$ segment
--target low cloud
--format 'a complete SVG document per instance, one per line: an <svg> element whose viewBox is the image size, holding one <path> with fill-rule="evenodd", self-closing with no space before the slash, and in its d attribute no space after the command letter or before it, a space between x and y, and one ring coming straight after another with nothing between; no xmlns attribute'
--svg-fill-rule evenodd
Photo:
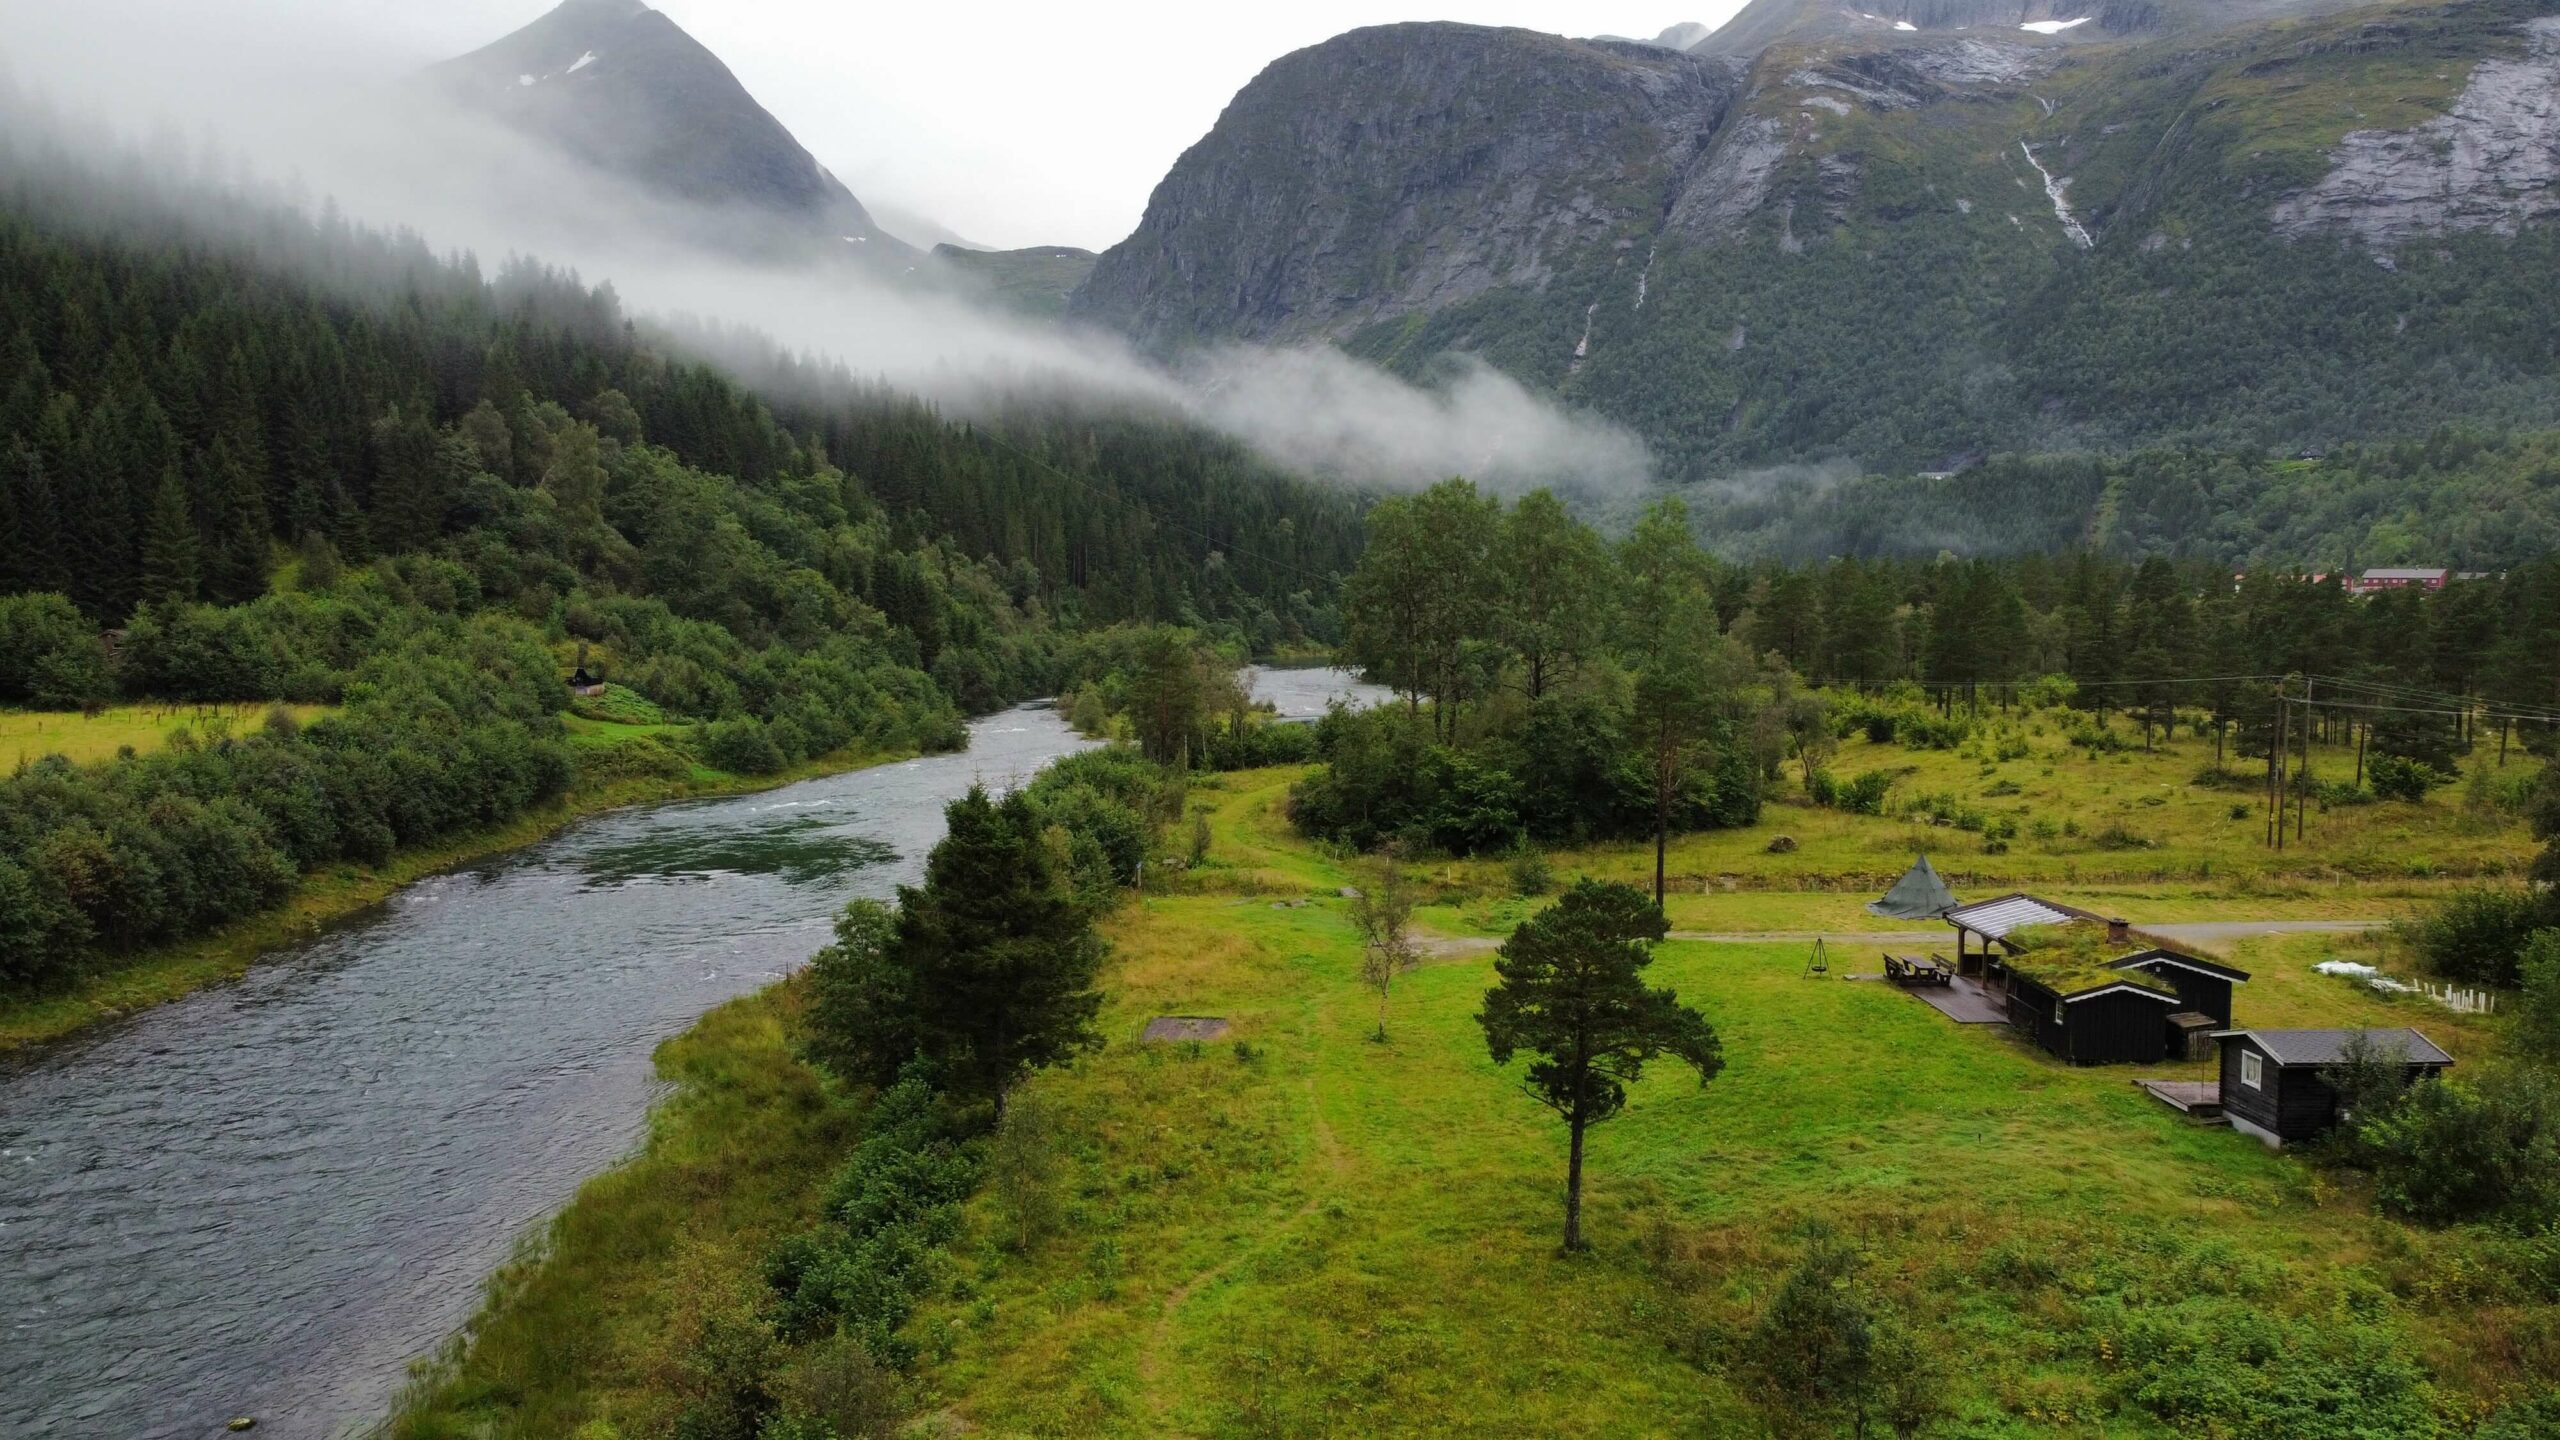
<svg viewBox="0 0 2560 1440"><path fill-rule="evenodd" d="M754 221L670 205L561 158L543 146L442 104L410 76L314 75L301 89L281 84L219 111L123 113L55 67L46 81L107 114L66 114L46 128L63 142L120 165L139 152L168 165L180 149L197 179L213 168L287 178L290 194L329 201L360 224L417 231L442 251L470 251L489 269L521 255L612 285L630 314L676 320L669 333L702 337L743 326L794 352L927 397L960 415L1031 396L1180 417L1230 436L1287 469L1359 488L1413 488L1456 474L1506 494L1546 485L1591 494L1629 493L1651 481L1651 456L1624 428L1565 408L1478 360L1450 356L1419 384L1332 350L1223 345L1167 365L1143 356L1117 335L1007 313L925 255L878 266L815 237L815 249L757 259L712 249ZM111 139L120 130L162 136L155 145L125 146ZM719 363L741 348L704 345L704 357ZM227 148L241 160L208 162L206 149Z"/></svg>

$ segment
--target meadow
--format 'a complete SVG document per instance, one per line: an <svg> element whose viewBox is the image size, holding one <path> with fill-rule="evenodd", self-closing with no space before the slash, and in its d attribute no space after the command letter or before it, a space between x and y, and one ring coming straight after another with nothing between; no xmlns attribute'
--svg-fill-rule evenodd
<svg viewBox="0 0 2560 1440"><path fill-rule="evenodd" d="M273 706L261 704L151 704L108 707L93 715L74 711L0 711L0 774L52 754L83 764L114 759L127 748L140 755L162 748L172 734L182 729L199 739L243 733L262 723ZM312 705L282 706L301 724L333 712L335 707Z"/></svg>
<svg viewBox="0 0 2560 1440"><path fill-rule="evenodd" d="M1959 754L1873 747L1873 762L1910 768L1896 794L2017 785L2006 801L2097 827L2120 811L2159 839L2131 862L2060 833L1995 855L1963 827L1773 803L1758 827L1677 842L1674 934L1650 972L1717 1026L1728 1066L1713 1084L1658 1066L1591 1141L1587 1255L1558 1253L1564 1129L1488 1059L1473 1015L1492 980L1490 946L1536 907L1506 861L1420 864L1433 958L1395 983L1382 1044L1342 889L1364 883L1367 863L1305 842L1285 819L1296 768L1200 777L1189 801L1207 825L1208 855L1113 913L1101 1051L1028 1086L1058 1128L1060 1224L1025 1248L993 1192L974 1200L939 1294L911 1321L913 1433L1002 1436L1617 1435L1836 1433L1766 1394L1755 1374L1771 1304L1810 1249L1847 1244L1927 1436L2459 1435L2560 1368L2560 1257L2549 1242L2385 1220L2355 1178L2170 1112L2129 1083L2138 1074L2195 1079L2203 1064L2071 1069L1995 1027L1959 1027L1880 980L1856 933L1914 928L1860 910L1923 841L1967 897L2025 886L2149 921L2395 917L2465 876L2510 873L2532 849L2521 827L2440 791L2425 804L2314 808L2307 846L2262 858L2219 790L2193 794L2196 742L2163 754L2091 757L2057 748L1994 768ZM425 1377L396 1434L658 1436L717 1317L755 1305L754 1240L810 1209L826 1174L809 1146L854 1124L850 1100L823 1104L780 1037L795 999L789 985L715 1015L660 1064L676 1087L642 1156L594 1185L498 1283L474 1337ZM2389 936L2311 934L2240 939L2222 953L2254 974L2235 1002L2241 1026L2417 1025L2469 1068L2497 1063L2501 1024L2313 972L2321 958L2393 959ZM1549 855L1553 880L1650 873L1640 846ZM1163 1014L1223 1016L1234 1031L1216 1043L1142 1045L1144 1023ZM2437 874L2339 861L2400 847L2448 861ZM1807 976L1811 932L1832 935L1830 972Z"/></svg>
<svg viewBox="0 0 2560 1440"><path fill-rule="evenodd" d="M1074 1137L1072 1221L1054 1243L1022 1256L982 1237L946 1305L922 1321L931 1384L965 1421L989 1434L1755 1434L1763 1426L1742 1373L1754 1323L1816 1226L1854 1239L1872 1285L1905 1311L1939 1379L1944 1433L2195 1434L2203 1417L2132 1397L2180 1368L2240 1366L2251 1339L2215 1328L2250 1312L2302 1343L2347 1315L2353 1341L2400 1348L2440 1378L2388 1397L2457 1424L2560 1355L2560 1322L2545 1299L2513 1313L2441 1292L2471 1240L2379 1221L2352 1187L2230 1131L2197 1127L2142 1095L2124 1067L2073 1070L2026 1048L2000 1027L1961 1027L1851 966L1808 979L1803 942L1665 944L1652 971L1718 1026L1729 1068L1705 1090L1674 1067L1647 1077L1623 1117L1593 1133L1590 1256L1557 1255L1563 1131L1488 1061L1472 1015L1492 977L1489 954L1447 955L1398 983L1383 1045L1340 900L1220 893L1215 858L1189 894L1152 899L1118 917L1104 1055L1036 1082ZM2314 960L2364 940L2293 936L2242 942L2238 1024L2416 1024L2471 1064L2495 1054L2495 1026L2312 973ZM1223 854L1263 893L1287 873L1313 898L1358 880L1274 828L1287 775L1263 773L1199 792ZM1162 1013L1225 1015L1233 1044L1141 1048L1137 1029ZM2316 1386L2337 1357L2308 1352L2270 1384ZM2126 1357L2170 1329L2179 1360ZM1463 905L1435 916L1450 935L1473 931Z"/></svg>

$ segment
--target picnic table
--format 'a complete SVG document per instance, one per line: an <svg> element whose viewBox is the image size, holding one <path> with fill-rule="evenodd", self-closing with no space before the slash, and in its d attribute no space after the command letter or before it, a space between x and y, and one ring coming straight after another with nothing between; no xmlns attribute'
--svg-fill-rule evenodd
<svg viewBox="0 0 2560 1440"><path fill-rule="evenodd" d="M1894 983L1909 987L1949 985L1953 976L1953 969L1940 957L1888 952L1884 955L1887 977Z"/></svg>

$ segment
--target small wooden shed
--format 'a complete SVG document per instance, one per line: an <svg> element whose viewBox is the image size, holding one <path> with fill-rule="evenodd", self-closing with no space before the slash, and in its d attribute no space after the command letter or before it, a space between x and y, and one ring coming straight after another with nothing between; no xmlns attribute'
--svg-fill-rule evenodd
<svg viewBox="0 0 2560 1440"><path fill-rule="evenodd" d="M2454 1063L2451 1056L2413 1028L2398 1027L2373 1029L2238 1029L2215 1035L2221 1047L2220 1097L2223 1113L2234 1128L2274 1147L2315 1138L2338 1123L2338 1097L2321 1072L2345 1061L2351 1042L2360 1037L2381 1053L2396 1054L2413 1082L2435 1078Z"/></svg>
<svg viewBox="0 0 2560 1440"><path fill-rule="evenodd" d="M2173 983L2183 1010L2208 1017L2219 1027L2230 1027L2233 1018L2233 985L2249 981L2248 972L2207 959L2164 948L2153 948L2115 962L2119 968L2145 970Z"/></svg>

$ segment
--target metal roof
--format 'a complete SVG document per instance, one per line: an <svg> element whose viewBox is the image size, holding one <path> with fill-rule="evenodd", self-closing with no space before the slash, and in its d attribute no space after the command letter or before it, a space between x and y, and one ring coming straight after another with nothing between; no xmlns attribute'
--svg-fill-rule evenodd
<svg viewBox="0 0 2560 1440"><path fill-rule="evenodd" d="M2449 572L2443 568L2382 567L2368 569L2362 572L2362 578L2369 580L2430 580L2444 578Z"/></svg>
<svg viewBox="0 0 2560 1440"><path fill-rule="evenodd" d="M1951 924L1994 938L2002 938L2016 929L2095 918L2086 912L2045 902L2027 895L2013 895L1960 907L1947 912L1946 917Z"/></svg>
<svg viewBox="0 0 2560 1440"><path fill-rule="evenodd" d="M2217 1032L2217 1037L2248 1037L2284 1066L2337 1064L2343 1060L2347 1042L2361 1035L2382 1051L2400 1050L2409 1064L2453 1065L2453 1058L2415 1029L2403 1027L2343 1029L2232 1030Z"/></svg>

